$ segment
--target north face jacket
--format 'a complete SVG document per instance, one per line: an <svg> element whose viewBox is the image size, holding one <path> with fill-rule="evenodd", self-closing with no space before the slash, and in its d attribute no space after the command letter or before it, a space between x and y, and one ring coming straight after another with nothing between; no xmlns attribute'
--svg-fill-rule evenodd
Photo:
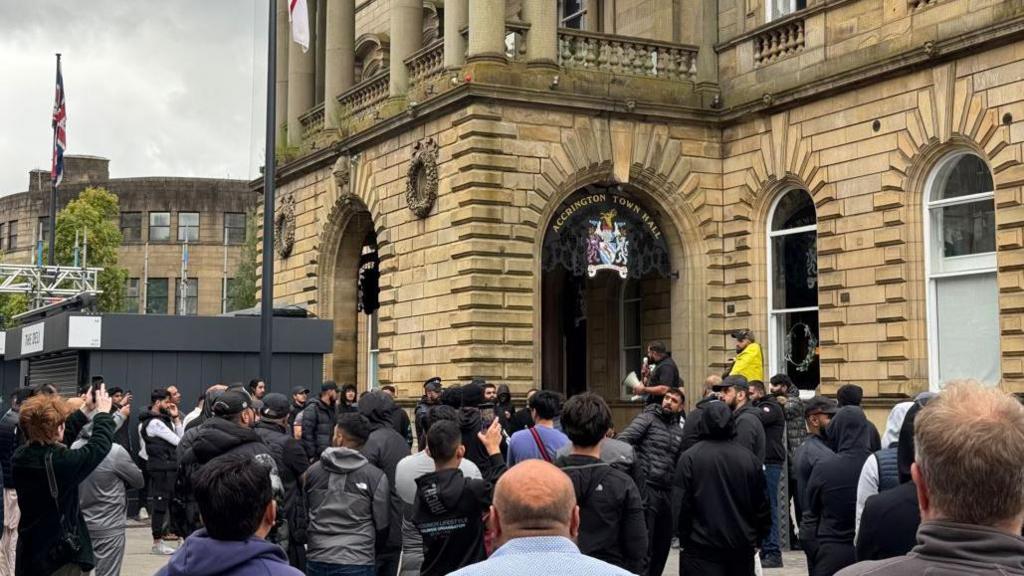
<svg viewBox="0 0 1024 576"><path fill-rule="evenodd" d="M683 431L679 424L679 414L666 413L661 405L649 405L618 435L617 439L633 445L639 456L647 487L656 489L667 490L671 489L677 459L681 451Z"/></svg>
<svg viewBox="0 0 1024 576"><path fill-rule="evenodd" d="M627 474L596 458L579 455L569 455L558 459L555 464L565 472L573 482L577 503L580 509L580 530L577 543L582 553L609 563L635 574L644 574L648 550L647 543L648 537L642 497L634 482Z"/></svg>
<svg viewBox="0 0 1024 576"><path fill-rule="evenodd" d="M307 538L307 556L309 560L334 564L365 566L373 565L376 557L375 551L380 550L385 542L390 520L390 488L386 475L357 451L342 447L333 447L325 450L307 472L304 493L304 502L308 515Z"/></svg>

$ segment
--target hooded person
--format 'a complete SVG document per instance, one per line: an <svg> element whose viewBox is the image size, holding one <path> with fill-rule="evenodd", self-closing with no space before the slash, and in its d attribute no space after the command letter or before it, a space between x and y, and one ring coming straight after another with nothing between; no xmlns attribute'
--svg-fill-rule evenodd
<svg viewBox="0 0 1024 576"><path fill-rule="evenodd" d="M770 530L771 519L765 479L760 460L745 446L736 441L735 420L728 405L718 400L704 403L697 426L698 442L681 455L676 472L673 499L681 549L680 573L716 576L745 576L754 574L754 557L756 548Z"/></svg>
<svg viewBox="0 0 1024 576"><path fill-rule="evenodd" d="M916 536L921 520L916 487L911 478L911 466L914 461L914 423L918 414L931 398L932 394L919 396L908 408L898 435L897 460L898 486L870 497L866 501L863 512L860 516L856 539L856 561L885 559L906 554L917 544Z"/></svg>
<svg viewBox="0 0 1024 576"><path fill-rule="evenodd" d="M423 394L417 403L414 410L414 425L417 442L417 449L422 451L425 447L426 443L425 435L427 430L428 415L430 408L441 403L442 391L443 389L440 377L434 376L423 383Z"/></svg>
<svg viewBox="0 0 1024 576"><path fill-rule="evenodd" d="M477 379L467 384L453 390L447 403L457 401L460 412L460 420L459 424L462 435L462 443L465 449L465 458L476 464L482 475L486 478L493 475L492 462L487 450L478 437L478 433L486 428L480 406L484 400L482 383Z"/></svg>
<svg viewBox="0 0 1024 576"><path fill-rule="evenodd" d="M390 490L389 528L386 543L377 558L377 572L380 576L397 575L399 558L401 550L401 502L394 488L396 484L396 469L399 461L410 454L410 448L406 441L393 427L393 412L400 409L388 394L378 391L372 391L363 395L358 404L358 413L366 418L369 424L370 434L360 450L369 463L382 470L387 477Z"/></svg>
<svg viewBox="0 0 1024 576"><path fill-rule="evenodd" d="M866 500L876 494L899 486L897 455L900 431L905 420L905 416L914 404L914 402L902 402L895 405L891 410L887 419L886 431L881 441L882 449L873 453L865 462L860 474L857 493L856 526L858 531L861 517Z"/></svg>
<svg viewBox="0 0 1024 576"><path fill-rule="evenodd" d="M510 389L507 384L500 384L497 388L497 400L495 404L495 412L501 424L504 431L508 433L511 426L511 420L515 412L515 408L513 404Z"/></svg>
<svg viewBox="0 0 1024 576"><path fill-rule="evenodd" d="M836 399L840 408L847 406L855 406L860 407L863 399L863 390L860 386L853 384L848 384L840 387L837 391ZM868 420L870 439L870 451L875 452L883 448L878 430L872 421Z"/></svg>
<svg viewBox="0 0 1024 576"><path fill-rule="evenodd" d="M864 462L870 455L870 424L859 406L847 405L837 411L827 427L827 438L835 454L818 463L811 473L807 488L807 510L818 518L815 539L818 547L813 566L809 567L811 576L830 576L839 570L855 562L854 538L857 485Z"/></svg>
<svg viewBox="0 0 1024 576"><path fill-rule="evenodd" d="M349 383L342 386L340 390L340 394L337 401L337 413L354 413L358 411L358 388L353 384Z"/></svg>

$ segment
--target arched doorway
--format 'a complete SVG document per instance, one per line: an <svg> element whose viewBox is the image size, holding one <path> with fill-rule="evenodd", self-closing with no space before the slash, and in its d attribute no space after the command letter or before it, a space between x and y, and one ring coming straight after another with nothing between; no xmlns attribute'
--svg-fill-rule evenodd
<svg viewBox="0 0 1024 576"><path fill-rule="evenodd" d="M334 334L332 354L329 375L340 385L351 383L363 390L377 386L376 354L379 278L376 237L369 212L362 210L352 212L343 226L339 242L335 250L330 296Z"/></svg>
<svg viewBox="0 0 1024 576"><path fill-rule="evenodd" d="M658 340L671 344L671 298L673 272L666 237L671 231L663 229L658 215L645 195L617 184L597 184L578 190L565 199L553 214L544 231L541 289L541 385L568 395L590 390L612 402L629 400L631 395L622 385L623 378L631 371L639 373L647 342Z"/></svg>

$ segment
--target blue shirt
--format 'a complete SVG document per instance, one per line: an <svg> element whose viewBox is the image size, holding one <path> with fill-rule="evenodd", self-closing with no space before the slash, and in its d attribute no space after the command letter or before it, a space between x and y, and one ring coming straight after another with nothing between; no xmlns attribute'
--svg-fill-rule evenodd
<svg viewBox="0 0 1024 576"><path fill-rule="evenodd" d="M508 450L507 463L509 467L513 466L518 463L530 459L544 459L529 428L515 432L511 437L508 443ZM566 435L555 429L539 425L534 427L544 445L550 459L554 461L557 457L558 450L570 442Z"/></svg>
<svg viewBox="0 0 1024 576"><path fill-rule="evenodd" d="M486 560L466 567L454 572L449 576L536 576L540 574L557 574L561 576L630 576L629 572L600 560L583 555L572 541L564 537L547 536L543 537L528 537L512 539L497 550Z"/></svg>

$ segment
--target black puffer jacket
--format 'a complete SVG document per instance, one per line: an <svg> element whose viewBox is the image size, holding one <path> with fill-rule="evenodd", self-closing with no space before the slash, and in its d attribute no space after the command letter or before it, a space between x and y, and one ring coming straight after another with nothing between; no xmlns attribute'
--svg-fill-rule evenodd
<svg viewBox="0 0 1024 576"><path fill-rule="evenodd" d="M661 405L650 404L616 437L634 446L638 453L648 489L671 490L676 462L681 450L683 431L679 424L679 415L666 412Z"/></svg>
<svg viewBox="0 0 1024 576"><path fill-rule="evenodd" d="M699 401L691 412L687 414L684 424L681 452L684 452L696 444L699 440L698 429L698 425L702 418L702 409L710 402L719 400L714 396L709 396Z"/></svg>
<svg viewBox="0 0 1024 576"><path fill-rule="evenodd" d="M860 407L847 406L840 409L832 419L827 428L827 436L836 454L815 465L808 482L807 499L810 513L819 517L816 538L819 542L843 543L852 546L854 541L856 496L860 472L865 461L870 456L870 434L868 421Z"/></svg>
<svg viewBox="0 0 1024 576"><path fill-rule="evenodd" d="M806 440L807 434L803 403L799 396L799 390L796 385L791 384L785 394L786 401L783 407L786 421L787 454L789 467L790 477L795 478L796 449Z"/></svg>
<svg viewBox="0 0 1024 576"><path fill-rule="evenodd" d="M183 463L195 463L201 466L220 456L237 455L252 457L258 454L270 454L269 450L257 433L252 429L219 417L214 417L209 419L199 428L200 432L196 437L189 453L186 454Z"/></svg>
<svg viewBox="0 0 1024 576"><path fill-rule="evenodd" d="M147 469L152 472L157 471L175 471L177 467L176 446L164 439L156 436L150 436L148 432L149 426L152 420L158 420L171 431L175 430L170 416L161 413L147 412L140 417L140 432L145 446L148 459L147 464Z"/></svg>
<svg viewBox="0 0 1024 576"><path fill-rule="evenodd" d="M302 415L302 426L301 441L310 462L316 461L325 449L331 446L336 418L335 407L325 404L322 399L318 398L307 403Z"/></svg>
<svg viewBox="0 0 1024 576"><path fill-rule="evenodd" d="M359 413L366 417L370 422L371 434L360 451L370 464L375 466L386 474L391 490L391 508L387 544L384 551L401 550L401 502L395 489L397 464L403 458L410 455L410 448L406 441L393 427L394 411L400 409L389 395L375 391L363 395L358 404Z"/></svg>
<svg viewBox="0 0 1024 576"><path fill-rule="evenodd" d="M283 514L294 534L304 532L302 529L305 525L305 512L300 505L301 497L299 486L299 480L308 468L309 463L304 450L286 427L271 420L264 419L256 424L254 431L263 441L276 463L283 490Z"/></svg>
<svg viewBox="0 0 1024 576"><path fill-rule="evenodd" d="M782 465L786 461L785 432L786 423L784 410L774 396L766 396L755 403L755 407L758 409L765 436L765 453L764 464Z"/></svg>
<svg viewBox="0 0 1024 576"><path fill-rule="evenodd" d="M3 478L3 486L9 488L14 488L13 470L13 466L12 462L14 453L19 445L18 434L19 412L12 408L6 412L0 420L0 466L2 466Z"/></svg>
<svg viewBox="0 0 1024 576"><path fill-rule="evenodd" d="M578 545L583 554L602 560L635 574L644 574L648 548L648 537L642 497L634 482L627 474L596 458L578 455L561 456L555 463L572 479L577 502L580 509L580 530L578 536Z"/></svg>

